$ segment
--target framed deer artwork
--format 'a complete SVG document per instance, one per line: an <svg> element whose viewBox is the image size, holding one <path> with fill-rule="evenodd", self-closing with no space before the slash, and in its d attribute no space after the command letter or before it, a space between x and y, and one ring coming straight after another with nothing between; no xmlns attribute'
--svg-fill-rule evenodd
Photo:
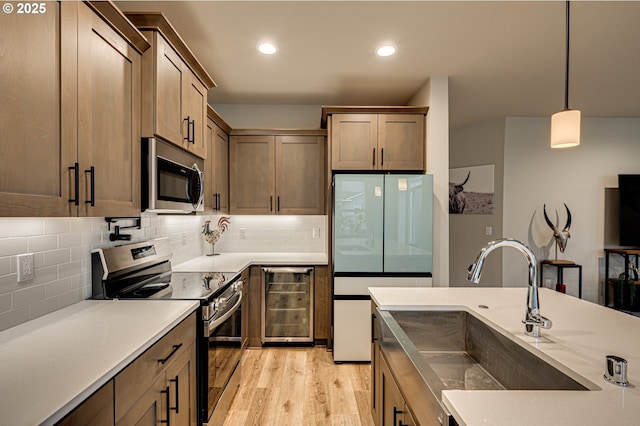
<svg viewBox="0 0 640 426"><path fill-rule="evenodd" d="M473 166L449 169L449 214L494 214L494 164L487 165Z"/></svg>

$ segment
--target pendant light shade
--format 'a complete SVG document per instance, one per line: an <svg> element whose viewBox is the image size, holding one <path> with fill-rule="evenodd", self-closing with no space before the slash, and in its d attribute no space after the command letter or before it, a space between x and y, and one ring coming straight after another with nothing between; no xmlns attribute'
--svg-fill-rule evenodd
<svg viewBox="0 0 640 426"><path fill-rule="evenodd" d="M559 112L552 115L551 120L551 148L566 148L576 146L580 144L580 136L581 114L580 110L574 110L568 109Z"/></svg>
<svg viewBox="0 0 640 426"><path fill-rule="evenodd" d="M564 148L576 146L580 144L580 136L581 114L579 110L575 110L569 109L568 103L569 95L569 49L570 45L569 41L570 29L570 2L566 0L566 52L565 87L564 109L561 111L552 115L551 122L551 148Z"/></svg>

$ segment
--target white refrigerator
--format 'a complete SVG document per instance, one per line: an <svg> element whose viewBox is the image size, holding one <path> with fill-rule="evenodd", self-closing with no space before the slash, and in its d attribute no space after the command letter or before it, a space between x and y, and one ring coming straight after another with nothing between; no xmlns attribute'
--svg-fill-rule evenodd
<svg viewBox="0 0 640 426"><path fill-rule="evenodd" d="M358 361L370 361L371 321L369 287L382 287L431 286L432 257L433 176L418 174L335 174L334 179L334 206L332 227L333 241L332 259L334 284L333 301L333 354L335 362Z"/></svg>

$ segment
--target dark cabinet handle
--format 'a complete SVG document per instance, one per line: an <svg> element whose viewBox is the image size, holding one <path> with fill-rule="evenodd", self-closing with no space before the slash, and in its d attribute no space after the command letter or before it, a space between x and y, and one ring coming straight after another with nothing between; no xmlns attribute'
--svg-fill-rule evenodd
<svg viewBox="0 0 640 426"><path fill-rule="evenodd" d="M188 116L182 120L187 122L187 136L183 138L183 139L189 143L194 143L195 145L195 139L194 135L195 131L195 119L193 120L190 119L190 116Z"/></svg>
<svg viewBox="0 0 640 426"><path fill-rule="evenodd" d="M381 163L380 163L382 167L384 164L384 148L381 148Z"/></svg>
<svg viewBox="0 0 640 426"><path fill-rule="evenodd" d="M167 423L165 424L170 425L170 389L168 385L165 390L161 390L160 392L165 395L165 399L166 405L165 404L166 409L165 410L166 420L161 420L158 422L163 423Z"/></svg>
<svg viewBox="0 0 640 426"><path fill-rule="evenodd" d="M74 170L74 198L69 199L68 202L73 202L77 207L79 204L79 163L75 162L74 166L71 166L67 169L72 170Z"/></svg>
<svg viewBox="0 0 640 426"><path fill-rule="evenodd" d="M371 314L371 343L374 343L377 339L375 336L375 326L376 316L375 314Z"/></svg>
<svg viewBox="0 0 640 426"><path fill-rule="evenodd" d="M404 412L400 410L398 410L394 405L393 410L393 424L394 426L397 425L399 426L399 423L401 423L401 419L398 419L397 416L398 414L402 414Z"/></svg>
<svg viewBox="0 0 640 426"><path fill-rule="evenodd" d="M90 200L86 200L85 203L88 204L93 207L95 206L95 170L94 166L91 166L90 169L84 171L86 175L86 173L90 173Z"/></svg>
<svg viewBox="0 0 640 426"><path fill-rule="evenodd" d="M183 343L181 343L177 345L173 345L172 351L164 358L162 359L158 359L158 361L160 364L164 364L181 348L182 344Z"/></svg>
<svg viewBox="0 0 640 426"><path fill-rule="evenodd" d="M175 407L171 407L170 409L175 411L177 415L178 412L179 414L179 376L175 376L175 379L170 379L170 383L175 383Z"/></svg>
<svg viewBox="0 0 640 426"><path fill-rule="evenodd" d="M277 210L279 213L280 209L280 196L277 196Z"/></svg>
<svg viewBox="0 0 640 426"><path fill-rule="evenodd" d="M270 196L270 211L273 211L273 196Z"/></svg>
<svg viewBox="0 0 640 426"><path fill-rule="evenodd" d="M376 148L373 148L373 157L372 166L374 166L375 168L376 162Z"/></svg>
<svg viewBox="0 0 640 426"><path fill-rule="evenodd" d="M219 211L220 211L221 207L221 203L220 198L221 197L220 193L216 193L216 210Z"/></svg>

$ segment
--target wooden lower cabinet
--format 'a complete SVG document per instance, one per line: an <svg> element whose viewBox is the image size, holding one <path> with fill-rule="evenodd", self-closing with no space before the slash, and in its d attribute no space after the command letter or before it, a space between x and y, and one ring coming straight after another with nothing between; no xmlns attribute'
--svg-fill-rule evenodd
<svg viewBox="0 0 640 426"><path fill-rule="evenodd" d="M378 365L380 369L379 374L379 398L380 396L379 406L381 410L380 417L382 421L381 425L406 426L414 426L415 422L393 377L383 354L381 352L378 359Z"/></svg>
<svg viewBox="0 0 640 426"><path fill-rule="evenodd" d="M163 423L174 425L195 425L197 421L196 354L195 339L196 323L196 314L194 313L178 325L164 337L141 355L114 378L115 412L115 421L117 425L157 425Z"/></svg>
<svg viewBox="0 0 640 426"><path fill-rule="evenodd" d="M87 425L98 426L102 426L113 425L114 421L114 409L113 380L110 380L97 391L88 398L58 423L61 426L83 426Z"/></svg>
<svg viewBox="0 0 640 426"><path fill-rule="evenodd" d="M316 344L321 344L328 345L331 335L331 311L332 301L329 275L327 266L316 266L314 280L314 339Z"/></svg>

